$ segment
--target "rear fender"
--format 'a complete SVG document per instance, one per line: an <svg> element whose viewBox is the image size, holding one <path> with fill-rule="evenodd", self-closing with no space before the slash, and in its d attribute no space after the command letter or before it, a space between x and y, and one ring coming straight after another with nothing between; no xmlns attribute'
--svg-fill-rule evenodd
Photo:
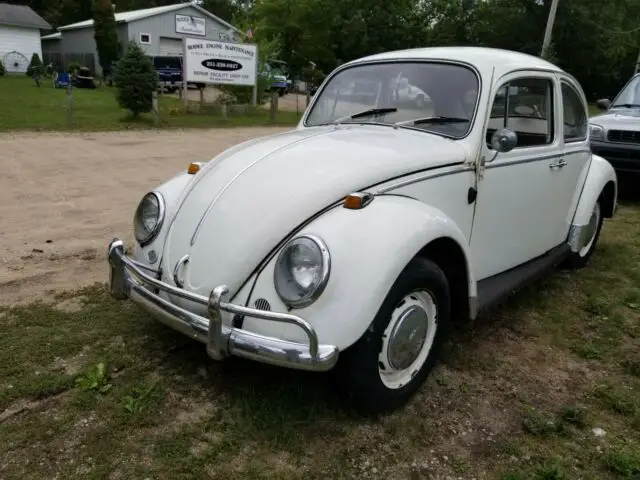
<svg viewBox="0 0 640 480"><path fill-rule="evenodd" d="M593 154L592 158L584 185L579 199L570 230L568 242L574 252L578 251L581 247L581 233L589 223L595 204L600 198L601 202L602 214L605 218L612 218L615 212L617 197L617 176L614 169L608 161L601 157Z"/></svg>
<svg viewBox="0 0 640 480"><path fill-rule="evenodd" d="M338 206L316 219L301 230L298 235L313 234L323 239L329 250L331 258L330 276L324 292L313 304L290 312L309 321L316 330L320 343L335 345L344 350L359 339L371 323L394 282L411 259L433 240L447 238L456 242L464 253L467 268L468 288L471 311L475 311L476 285L470 269L468 242L456 224L441 211L411 198L389 195L375 197L371 204L360 210L351 210ZM273 311L288 312L288 308L277 295L274 285L274 266L277 259L276 254L259 274L252 293L248 282L236 298L246 298L250 295L249 306L265 305L265 299ZM253 332L306 344L306 338L300 329L286 325L246 317L242 327Z"/></svg>

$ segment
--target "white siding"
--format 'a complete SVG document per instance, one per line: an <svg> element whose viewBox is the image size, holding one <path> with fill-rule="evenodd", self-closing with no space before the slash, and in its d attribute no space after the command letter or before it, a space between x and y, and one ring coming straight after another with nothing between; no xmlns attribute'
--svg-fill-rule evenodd
<svg viewBox="0 0 640 480"><path fill-rule="evenodd" d="M42 55L40 33L38 29L32 28L8 26L0 25L0 59L8 72L14 71L13 65L5 65L5 55L11 52L16 51L22 54L27 59L26 66L19 68L18 73L25 73L33 53L37 53L42 61Z"/></svg>

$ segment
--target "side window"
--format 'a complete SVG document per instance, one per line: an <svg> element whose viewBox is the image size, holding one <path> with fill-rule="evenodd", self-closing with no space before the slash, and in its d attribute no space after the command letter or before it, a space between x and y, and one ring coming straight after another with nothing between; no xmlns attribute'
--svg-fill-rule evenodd
<svg viewBox="0 0 640 480"><path fill-rule="evenodd" d="M564 116L563 125L563 133L565 142L573 142L586 140L587 136L587 116L582 102L579 95L572 86L563 82L561 87L562 93L562 100Z"/></svg>
<svg viewBox="0 0 640 480"><path fill-rule="evenodd" d="M495 131L501 128L509 128L517 134L518 140L516 148L531 147L551 144L554 140L553 85L552 80L537 78L522 78L510 82L502 86L498 91L491 110L486 139L489 146L491 137Z"/></svg>

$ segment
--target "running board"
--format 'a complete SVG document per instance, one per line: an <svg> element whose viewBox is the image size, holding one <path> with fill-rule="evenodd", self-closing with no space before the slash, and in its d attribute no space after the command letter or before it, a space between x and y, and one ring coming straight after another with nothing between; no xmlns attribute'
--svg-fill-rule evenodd
<svg viewBox="0 0 640 480"><path fill-rule="evenodd" d="M517 291L539 279L552 270L572 254L569 244L564 243L539 257L501 273L482 280L477 283L478 300L478 305L480 312L499 303L504 299Z"/></svg>

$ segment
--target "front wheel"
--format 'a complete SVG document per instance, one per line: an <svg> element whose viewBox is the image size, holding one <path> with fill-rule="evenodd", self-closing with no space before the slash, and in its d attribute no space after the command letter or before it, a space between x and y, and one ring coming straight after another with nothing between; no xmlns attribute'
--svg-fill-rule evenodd
<svg viewBox="0 0 640 480"><path fill-rule="evenodd" d="M588 264L589 260L595 249L601 230L603 222L603 219L600 199L595 203L589 223L586 227L587 235L588 240L582 248L570 256L567 261L567 267L571 269L579 269L583 268Z"/></svg>
<svg viewBox="0 0 640 480"><path fill-rule="evenodd" d="M360 339L343 353L336 372L342 392L350 403L359 411L370 413L380 413L398 408L407 402L422 384L433 367L450 318L450 297L448 280L442 270L432 260L417 258L410 262L393 285L372 323Z"/></svg>

